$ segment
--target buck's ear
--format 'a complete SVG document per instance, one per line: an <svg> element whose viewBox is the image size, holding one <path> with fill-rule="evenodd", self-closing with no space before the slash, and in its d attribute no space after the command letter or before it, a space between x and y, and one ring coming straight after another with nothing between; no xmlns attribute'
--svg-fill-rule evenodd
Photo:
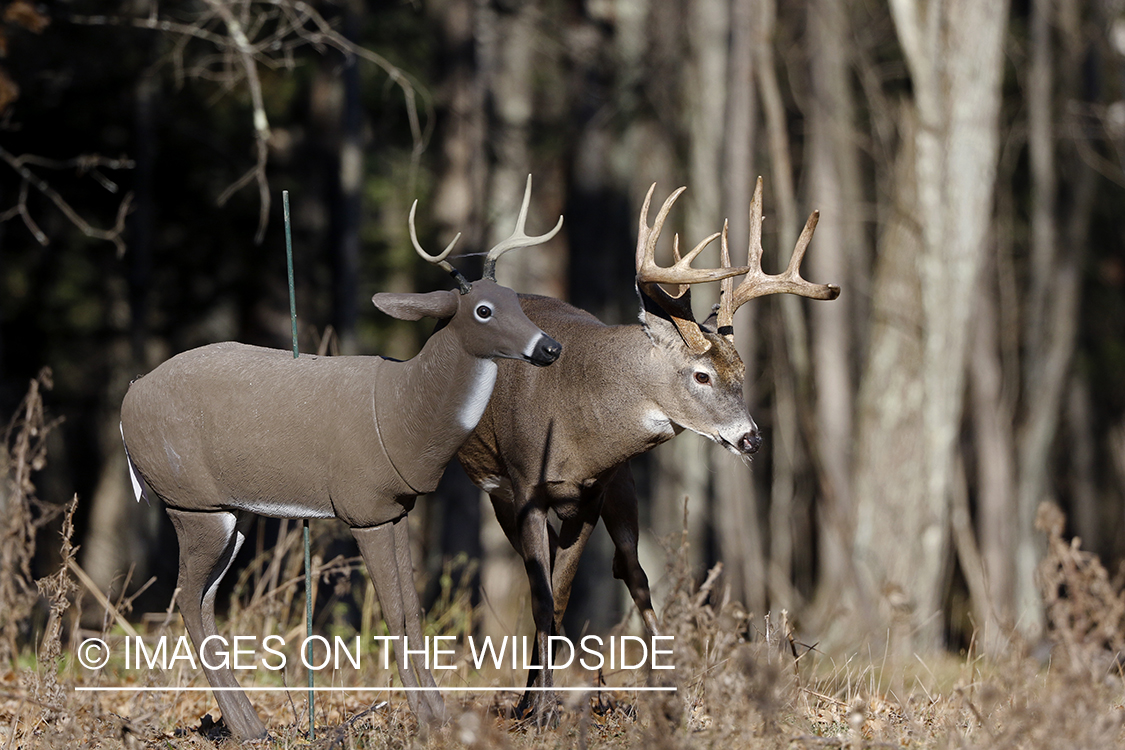
<svg viewBox="0 0 1125 750"><path fill-rule="evenodd" d="M458 309L457 293L449 290L424 293L378 293L373 296L372 301L377 309L397 319L411 321L419 320L424 317L443 319L452 317Z"/></svg>
<svg viewBox="0 0 1125 750"><path fill-rule="evenodd" d="M643 304L640 317L642 325L652 343L660 347L674 347L683 345L683 339L675 325L669 318L668 314L646 296L642 295Z"/></svg>
<svg viewBox="0 0 1125 750"><path fill-rule="evenodd" d="M704 331L708 333L717 333L718 329L718 318L719 305L715 303L710 314L703 322L699 323L699 327Z"/></svg>

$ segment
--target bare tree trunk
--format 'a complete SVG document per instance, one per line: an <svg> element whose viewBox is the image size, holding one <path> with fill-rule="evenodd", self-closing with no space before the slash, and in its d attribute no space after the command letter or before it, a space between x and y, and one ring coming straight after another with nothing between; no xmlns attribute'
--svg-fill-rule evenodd
<svg viewBox="0 0 1125 750"><path fill-rule="evenodd" d="M493 120L489 128L489 142L495 153L488 200L489 246L509 235L518 215L527 177L533 170L533 160L529 144L534 108L534 77L543 73L543 62L535 59L536 19L541 13L533 3L516 3L510 11L498 10L481 11L493 16L494 30L481 38L482 55L488 62L486 68ZM557 240L535 252L513 253L498 268L498 280L521 292L565 297L566 262L564 241ZM540 175L533 197L537 206L547 202L553 209L545 212L532 211L528 231L535 233L535 214L542 213L551 224L543 228L548 230L561 210L563 195L549 175Z"/></svg>
<svg viewBox="0 0 1125 750"><path fill-rule="evenodd" d="M980 632L978 638L985 653L998 653L1005 647L1008 632L1014 623L1015 601L1015 563L1014 558L1017 518L1016 507L1013 418L1005 396L1000 348L995 264L989 264L981 280L975 316L969 379L975 447L977 455L978 521L981 571L966 571L966 576L979 574L984 578L986 589L984 598L973 594L973 609ZM962 557L962 567L974 564Z"/></svg>
<svg viewBox="0 0 1125 750"><path fill-rule="evenodd" d="M976 541L969 504L969 487L964 465L964 457L958 453L955 457L954 476L951 494L951 527L954 544L970 596L970 600L978 618L978 643L984 641L982 649L997 652L1001 637L999 630L986 620L980 620L980 613L990 616L990 593L979 546ZM982 636L981 622L985 623Z"/></svg>
<svg viewBox="0 0 1125 750"><path fill-rule="evenodd" d="M892 637L908 630L911 601L910 576L920 520L916 517L923 509L920 501L925 492L923 426L923 358L921 284L916 258L922 251L915 180L914 121L909 105L903 105L900 118L902 145L891 180L896 188L888 193L893 203L886 213L885 231L879 236L872 288L870 345L862 373L858 397L853 498L856 502L855 557L861 584L849 601L853 616L837 620L837 627L826 632L827 640L837 644L892 631Z"/></svg>
<svg viewBox="0 0 1125 750"><path fill-rule="evenodd" d="M731 31L724 164L724 214L731 218L729 240L732 253L739 253L749 242L748 210L754 182L753 166L756 113L752 40L754 24L754 0L733 0L731 11ZM721 448L714 447L716 521L714 525L718 546L718 558L723 561L732 592L744 602L750 613L762 614L767 609L765 555L760 527L760 500L750 472ZM758 330L748 311L737 313L734 328L736 346L746 367L744 395L754 415L758 402L755 384L759 375ZM739 264L741 256L736 254L732 262ZM761 472L764 467L754 466L755 471Z"/></svg>
<svg viewBox="0 0 1125 750"><path fill-rule="evenodd" d="M100 472L90 504L90 518L82 546L82 565L102 591L108 594L119 592L126 573L133 569L132 587L143 584L159 545L160 508L136 502L127 478L128 471L119 428L119 407L132 377L148 368L146 359L153 220L152 174L157 144L153 109L158 90L154 80L147 74L139 80L136 89L135 113L137 176L137 210L131 218L127 279L110 278L107 293L111 318L110 327L119 331L104 347L106 382L102 395L99 425Z"/></svg>
<svg viewBox="0 0 1125 750"><path fill-rule="evenodd" d="M808 16L811 47L812 96L810 102L810 196L822 212L816 235L816 251L809 257L807 277L840 284L850 292L830 304L812 304L812 365L815 388L815 449L819 457L821 494L818 511L820 538L818 603L828 608L839 599L839 590L851 584L853 508L851 494L854 386L851 371L854 286L850 282L855 275L849 265L849 249L859 247L865 240L858 220L862 195L854 126L855 118L847 44L851 32L845 0L818 0L810 5Z"/></svg>
<svg viewBox="0 0 1125 750"><path fill-rule="evenodd" d="M1018 463L1018 520L1016 545L1017 611L1019 628L1029 638L1039 634L1043 626L1042 604L1034 576L1042 553L1042 541L1034 529L1034 516L1041 501L1050 497L1050 455L1059 422L1077 334L1082 262L1085 254L1096 179L1091 169L1083 163L1077 164L1078 175L1063 244L1059 243L1055 123L1054 72L1051 31L1058 7L1050 0L1036 0L1032 7L1032 65L1029 74L1029 147L1032 177L1032 265L1024 338L1025 347L1022 398L1026 411L1017 437ZM1068 69L1077 72L1084 47L1076 29L1065 35ZM1074 25L1062 22L1064 29Z"/></svg>
<svg viewBox="0 0 1125 750"><path fill-rule="evenodd" d="M1053 99L1054 79L1051 25L1055 0L1033 0L1031 19L1031 65L1027 75L1028 141L1032 186L1031 229L1031 272L1024 340L1025 346L1031 354L1038 350L1043 340L1047 298L1055 262L1057 243L1056 201L1057 191L1055 140L1053 117Z"/></svg>
<svg viewBox="0 0 1125 750"><path fill-rule="evenodd" d="M161 519L160 506L136 502L128 480L128 471L119 428L119 407L133 373L128 339L123 333L105 346L107 379L102 403L106 406L99 417L99 447L102 457L99 476L91 501L91 514L82 548L82 565L101 591L112 597L123 592L126 576L131 574L130 587L134 589L147 580L153 555L159 538L158 530ZM124 294L112 292L120 306L124 306ZM90 616L97 617L103 613L96 611Z"/></svg>
<svg viewBox="0 0 1125 750"><path fill-rule="evenodd" d="M688 53L682 84L686 115L683 125L688 147L688 191L686 195L686 245L690 247L703 237L721 229L721 199L729 19L729 0L689 0L686 6ZM707 529L710 511L711 448L695 436L683 436L658 450L660 485L667 487L661 493L668 515L686 499L690 562L694 570L701 571L707 562ZM717 285L697 285L691 292L697 318L717 300ZM718 249L710 246L696 263L701 267L718 265Z"/></svg>
<svg viewBox="0 0 1125 750"><path fill-rule="evenodd" d="M338 338L340 354L356 354L356 334L360 246L360 227L362 215L362 194L364 171L363 148L363 111L361 97L360 60L353 58L346 62L340 76L343 96L338 128L336 189L339 197L331 205L331 228L333 268L333 324ZM341 5L342 33L349 40L358 43L358 27L362 4L357 0L351 0Z"/></svg>
<svg viewBox="0 0 1125 750"><path fill-rule="evenodd" d="M458 231L463 235L457 251L461 256L485 250L485 211L488 180L487 152L488 126L486 109L487 75L491 63L490 40L495 27L492 12L477 0L447 0L429 7L437 22L443 51L443 79L438 95L445 125L439 135L443 162L434 188L433 213L441 228L439 243L443 247ZM427 524L428 529L440 525L439 542L442 560L427 563L428 572L435 577L462 552L481 563L476 573L482 593L511 591L520 582L517 557L493 518L493 511L486 497L471 482L459 466L447 470L434 502L423 506L440 516L438 523ZM493 612L492 606L502 607L508 602L494 601L484 608L486 622L495 613L501 620L484 626L486 630L509 629L515 624L507 618L508 612ZM472 261L463 257L455 265L473 279Z"/></svg>
<svg viewBox="0 0 1125 750"><path fill-rule="evenodd" d="M1016 548L1017 604L1022 631L1031 638L1037 636L1043 625L1039 595L1033 578L1043 546L1034 531L1035 513L1047 490L1047 457L1054 434L1055 418L1059 403L1044 392L1044 358L1050 345L1044 338L1047 321L1047 294L1053 282L1057 250L1055 143L1053 116L1053 74L1051 28L1054 0L1033 0L1031 17L1031 66L1028 76L1028 136L1032 186L1031 231L1031 275L1024 333L1025 356L1024 395L1029 401L1028 414L1019 438L1018 540ZM1062 372L1056 374L1057 392L1061 397ZM1046 403L1035 403L1043 395L1049 397Z"/></svg>
<svg viewBox="0 0 1125 750"><path fill-rule="evenodd" d="M624 253L635 244L638 212L649 186L655 181L664 196L683 181L676 151L680 123L647 116L647 102L664 103L679 110L683 87L680 73L684 62L680 50L685 46L684 9L680 3L658 3L647 0L630 0L614 5L616 72L614 99L631 109L635 107L639 116L630 118L616 143L601 152L612 157L609 165L615 182L625 197L628 218L628 244L613 248L613 253ZM664 460L664 454L675 449L682 437L633 462L635 468L648 464L647 477L638 476L638 489L647 485L647 496L640 497L642 531L639 552L643 566L649 571L660 570L668 563L663 546L652 542L672 536L678 539L682 530L684 491L673 463L674 459ZM620 301L620 322L636 321L639 301L635 293ZM651 577L657 612L662 611L662 599L669 582L662 576ZM633 278L634 257L627 253L628 277ZM671 218L676 225L681 223L683 203ZM694 514L699 521L704 520L701 513Z"/></svg>
<svg viewBox="0 0 1125 750"><path fill-rule="evenodd" d="M1105 519L1098 501L1095 464L1097 457L1092 401L1088 382L1084 376L1076 373L1072 375L1068 388L1066 410L1067 432L1071 449L1069 453L1070 464L1068 474L1072 507L1071 518L1074 531L1081 540L1082 547L1100 554L1104 559L1108 559L1111 551L1103 548L1107 536L1104 531Z"/></svg>
<svg viewBox="0 0 1125 750"><path fill-rule="evenodd" d="M801 510L798 504L796 481L799 445L797 390L792 374L782 321L776 316L770 320L771 366L773 382L773 425L771 450L773 458L772 484L770 489L769 534L770 539L768 577L770 607L774 609L797 609L799 604L793 582L795 571L795 550L800 542L797 533L797 517Z"/></svg>
<svg viewBox="0 0 1125 750"><path fill-rule="evenodd" d="M772 606L794 608L797 604L791 580L794 570L793 552L797 544L796 527L804 513L803 501L809 499L798 494L797 477L803 458L800 427L799 398L808 393L808 345L801 300L790 295L782 295L770 301L779 316L779 325L771 326L771 371L774 383L774 413L772 441L773 471L770 508L770 581ZM753 45L755 66L763 108L771 170L770 186L777 212L774 254L784 254L793 248L798 233L797 206L784 104L777 75L773 49L777 12L775 0L757 0L757 33ZM773 260L779 266L785 261Z"/></svg>
<svg viewBox="0 0 1125 750"><path fill-rule="evenodd" d="M874 578L909 592L914 599L912 642L923 650L937 646L942 630L940 611L943 578L949 542L949 507L956 436L961 422L963 385L972 309L990 219L998 151L998 123L1003 35L1007 18L1007 1L980 3L970 0L923 4L915 0L891 0L892 13L911 76L918 127L914 131L918 209L915 218L920 224L923 243L919 259L924 338L922 381L925 491L921 497L899 497L884 513L892 515L902 508L908 524L894 544L884 546Z"/></svg>
<svg viewBox="0 0 1125 750"><path fill-rule="evenodd" d="M1114 517L1110 522L1110 528L1120 529L1125 522L1125 516L1122 512L1125 507L1125 419L1109 428L1108 433L1107 447L1117 485L1110 490L1112 498L1116 501L1111 504L1115 511ZM1119 542L1114 552L1120 553L1121 548Z"/></svg>
<svg viewBox="0 0 1125 750"><path fill-rule="evenodd" d="M441 149L444 163L435 190L433 213L443 228L439 242L443 247L458 231L463 233L461 254L483 250L483 219L487 180L486 150L487 124L485 109L486 83L485 85L479 28L488 26L477 9L478 0L448 0L436 9L443 47L448 56L444 61L445 74L440 96L445 113L445 130L441 138Z"/></svg>
<svg viewBox="0 0 1125 750"><path fill-rule="evenodd" d="M629 119L615 142L596 152L612 157L606 165L628 208L628 243L610 251L625 254L631 280L634 258L630 252L636 240L638 210L649 187L654 181L664 196L684 180L678 169L675 139L679 124L646 115L648 102L667 103L667 110L680 107L682 57L675 53L684 45L683 11L679 3L654 3L649 0L631 0L614 5L616 74L614 98L625 107L638 109L638 116ZM642 564L648 571L660 570L668 562L662 546L652 541L674 535L677 539L683 527L684 490L672 461L663 459L665 453L675 450L680 438L633 462L635 471L646 465L648 470L639 476L642 533L639 552ZM636 321L639 303L635 293L619 301L619 322ZM662 576L651 577L657 612L662 610L661 600L669 582ZM683 205L670 218L678 226ZM612 134L607 126L607 139Z"/></svg>

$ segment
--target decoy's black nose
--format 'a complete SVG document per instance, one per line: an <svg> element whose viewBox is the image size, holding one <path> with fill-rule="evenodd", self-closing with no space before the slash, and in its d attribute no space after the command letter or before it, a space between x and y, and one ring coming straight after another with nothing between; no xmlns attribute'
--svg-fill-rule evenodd
<svg viewBox="0 0 1125 750"><path fill-rule="evenodd" d="M546 366L556 361L561 354L562 350L562 345L551 337L544 335L541 336L534 349L530 358L532 363L539 366Z"/></svg>
<svg viewBox="0 0 1125 750"><path fill-rule="evenodd" d="M748 455L756 453L760 448L762 443L762 439L760 434L756 429L746 433L739 439L738 446L738 450L742 453Z"/></svg>

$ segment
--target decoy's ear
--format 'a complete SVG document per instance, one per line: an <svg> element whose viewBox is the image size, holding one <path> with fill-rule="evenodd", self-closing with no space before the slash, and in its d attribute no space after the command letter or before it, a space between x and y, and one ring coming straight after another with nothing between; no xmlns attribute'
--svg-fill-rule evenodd
<svg viewBox="0 0 1125 750"><path fill-rule="evenodd" d="M397 319L411 321L416 321L426 317L441 319L453 317L458 308L457 292L445 290L425 293L378 293L373 296L372 302L379 310Z"/></svg>

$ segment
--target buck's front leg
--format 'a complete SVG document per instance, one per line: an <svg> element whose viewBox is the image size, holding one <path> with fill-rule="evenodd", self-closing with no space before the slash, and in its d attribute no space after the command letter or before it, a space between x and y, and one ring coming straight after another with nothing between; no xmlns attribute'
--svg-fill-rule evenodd
<svg viewBox="0 0 1125 750"><path fill-rule="evenodd" d="M533 619L536 631L535 651L541 656L548 653L548 637L551 632L554 608L551 574L552 553L546 507L534 497L525 502L516 504L516 518L520 542L520 548L530 586ZM543 726L553 721L557 713L556 699L553 690L553 678L550 669L540 669L538 683L543 690L526 692L516 711L525 716L530 709L537 724ZM535 682L529 673L528 686Z"/></svg>
<svg viewBox="0 0 1125 750"><path fill-rule="evenodd" d="M601 509L601 516L615 546L613 565L613 575L625 583L647 627L653 635L659 635L658 622L653 606L648 578L639 562L638 542L639 536L638 503L630 466L626 463L620 467L607 485Z"/></svg>
<svg viewBox="0 0 1125 750"><path fill-rule="evenodd" d="M573 583L581 556L593 530L597 524L602 502L602 490L599 486L583 491L578 502L576 512L571 516L563 520L559 531L557 544L552 550L552 587L554 602L553 614L554 634L562 633L562 621L568 605Z"/></svg>
<svg viewBox="0 0 1125 750"><path fill-rule="evenodd" d="M421 687L434 687L432 676L422 663L408 659L405 650L409 644L411 651L424 649L417 596L413 581L406 530L406 516L397 520L372 527L352 528L353 535L356 540L373 583L388 630L392 640L401 681L407 689L407 699L420 724L440 724L444 719L444 706L440 696L436 691L417 689ZM410 641L404 644L404 636Z"/></svg>

